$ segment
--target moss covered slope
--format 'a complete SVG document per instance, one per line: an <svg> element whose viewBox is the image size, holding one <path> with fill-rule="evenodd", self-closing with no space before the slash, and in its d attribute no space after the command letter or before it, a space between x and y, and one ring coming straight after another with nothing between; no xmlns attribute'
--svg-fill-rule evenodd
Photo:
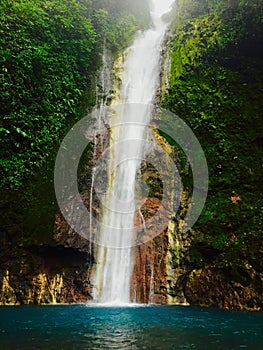
<svg viewBox="0 0 263 350"><path fill-rule="evenodd" d="M173 34L168 48L171 59L170 87L163 98L162 106L184 119L196 134L204 150L208 162L210 179L209 192L205 208L194 228L194 235L190 250L190 257L193 268L198 269L215 268L230 284L241 283L242 288L254 282L255 294L262 294L262 253L263 195L262 175L263 137L262 107L263 93L263 56L262 47L263 43L262 20L263 2L259 0L248 1L231 1L215 0L211 1L179 0L177 12L172 30ZM206 304L204 294L202 298L195 298L192 302ZM218 301L212 301L207 299L207 304L218 305ZM256 300L255 305L262 303L262 300ZM197 283L196 288L203 292Z"/></svg>

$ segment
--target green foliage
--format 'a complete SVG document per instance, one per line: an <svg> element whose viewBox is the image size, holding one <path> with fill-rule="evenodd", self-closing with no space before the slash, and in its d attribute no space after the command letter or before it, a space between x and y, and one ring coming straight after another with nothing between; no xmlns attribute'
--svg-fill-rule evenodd
<svg viewBox="0 0 263 350"><path fill-rule="evenodd" d="M119 52L126 48L131 42L138 28L145 29L149 24L150 19L149 14L149 5L148 1L132 0L94 0L93 5L95 10L93 11L92 22L100 37L100 42L104 44L105 40L107 45L112 52Z"/></svg>
<svg viewBox="0 0 263 350"><path fill-rule="evenodd" d="M99 38L101 46L105 43L112 52L117 53L121 51L127 47L131 42L133 38L135 33L138 29L138 22L135 17L131 14L120 17L113 21L112 16L110 16L107 10L103 9L99 9L94 12L93 17L93 23L95 27L100 34L100 38Z"/></svg>
<svg viewBox="0 0 263 350"><path fill-rule="evenodd" d="M1 8L2 20L0 32L1 62L0 60L1 109L0 113L1 119L1 139L2 143L1 154L2 186L9 187L16 187L20 185L25 176L30 176L43 165L60 133L67 123L77 117L79 100L88 84L90 72L90 66L96 35L89 19L82 15L83 8L75 1L70 0L62 1L25 1L21 0L12 2L4 1ZM6 159L7 149L10 156Z"/></svg>
<svg viewBox="0 0 263 350"><path fill-rule="evenodd" d="M163 107L174 112L188 123L198 138L204 150L208 162L210 179L209 190L206 206L195 227L198 233L194 238L190 252L194 260L202 265L209 261L209 251L219 251L221 255L221 262L226 265L237 264L243 259L249 259L259 247L253 244L262 233L263 186L261 182L262 170L262 153L263 127L262 123L263 59L261 48L263 39L262 26L262 1L201 1L189 0L178 2L178 11L173 26L174 33L169 45L172 61L170 87L163 99ZM248 237L250 237L250 251L248 251Z"/></svg>
<svg viewBox="0 0 263 350"><path fill-rule="evenodd" d="M1 216L1 230L8 233L10 240L20 239L17 244L25 244L47 242L53 235L54 216L57 211L53 182L54 161L59 144L69 128L84 115L87 109L94 106L96 78L102 62L102 53L104 42L115 53L128 45L136 30L145 26L147 21L148 1L131 1L109 0L0 0L0 7L0 107L0 138L1 142L0 159L0 186L2 191L0 200ZM83 157L80 167L84 168L84 163L88 158Z"/></svg>
<svg viewBox="0 0 263 350"><path fill-rule="evenodd" d="M93 6L97 9L106 9L110 15L111 27L114 28L114 22L119 20L123 17L129 15L133 15L136 19L137 23L140 28L144 28L148 27L150 21L150 17L149 6L150 1L146 0L145 1L137 0L93 0Z"/></svg>
<svg viewBox="0 0 263 350"><path fill-rule="evenodd" d="M106 39L108 47L114 52L120 51L129 44L135 32L142 23L147 7L146 2L140 8L144 8L137 20L135 19L138 9L133 2L129 1L127 6L118 0L105 1L48 0L2 0L0 6L0 17L1 21L0 36L0 87L1 91L0 130L1 147L0 156L1 187L10 188L18 188L26 178L32 177L44 164L67 128L81 117L83 107L92 106L94 102L93 94L96 72L101 63L101 54L103 45Z"/></svg>

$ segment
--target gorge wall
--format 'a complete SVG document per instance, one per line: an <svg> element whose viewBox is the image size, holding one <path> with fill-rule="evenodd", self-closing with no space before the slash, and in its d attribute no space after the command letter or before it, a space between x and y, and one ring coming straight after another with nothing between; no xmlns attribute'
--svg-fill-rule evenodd
<svg viewBox="0 0 263 350"><path fill-rule="evenodd" d="M131 301L170 304L177 303L230 309L262 310L263 300L262 292L263 288L262 207L262 144L263 137L261 109L262 94L263 60L261 49L263 36L259 23L262 13L260 2L254 0L249 3L230 1L203 1L184 1L178 1L177 12L166 49L162 89L159 98L162 106L176 114L188 123L198 138L205 152L209 166L210 184L206 207L193 229L183 234L180 229L189 201L189 186L191 175L188 164L180 161L178 149L164 136L154 133L156 141L168 153L177 165L183 180L182 201L177 213L172 212L170 203L165 203L162 209L170 212L166 230L153 239L134 249L134 268L131 285ZM26 182L23 190L6 191L1 199L1 208L4 212L0 236L0 305L7 305L86 302L91 300L90 272L94 263L93 246L72 231L58 211L52 189L53 164L51 160L43 169L44 174ZM162 190L159 179L164 176L148 165L142 164L142 172L148 186L149 194L141 213L136 212L135 223L151 217L159 209ZM103 137L98 137L96 152L92 148L88 152L89 165L83 168L80 175L80 185L83 201L89 209L90 203L91 168L94 161L107 146L109 136L106 130ZM99 201L93 197L93 212L99 215ZM155 227L146 230L149 237L154 236Z"/></svg>
<svg viewBox="0 0 263 350"><path fill-rule="evenodd" d="M164 82L167 87L162 96L162 106L180 116L193 130L204 150L209 167L209 192L204 210L191 231L191 240L188 251L188 266L190 270L186 277L184 288L184 294L187 300L191 304L229 308L262 310L262 292L263 287L262 262L262 243L259 239L262 235L262 186L259 180L262 175L262 112L259 101L262 97L262 68L263 59L261 49L263 34L259 24L262 18L261 1L253 1L248 4L240 1L178 1L174 24L167 54L167 72Z"/></svg>

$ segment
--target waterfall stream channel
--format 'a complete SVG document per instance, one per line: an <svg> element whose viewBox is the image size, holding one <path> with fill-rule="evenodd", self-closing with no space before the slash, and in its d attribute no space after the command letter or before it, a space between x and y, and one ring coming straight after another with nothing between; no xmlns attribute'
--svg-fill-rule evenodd
<svg viewBox="0 0 263 350"><path fill-rule="evenodd" d="M110 119L111 134L109 156L107 189L104 200L101 229L99 234L105 245L98 246L96 250L96 262L92 276L93 292L93 298L96 303L114 305L124 305L130 303L130 279L133 266L132 242L134 229L134 221L135 211L138 207L136 200L136 184L141 163L145 149L144 141L147 136L147 126L150 122L153 102L160 84L161 56L162 48L166 32L169 25L165 15L170 11L174 0L152 0L151 17L151 28L145 31L139 31L132 44L125 53L122 69L118 72L121 83L119 98L112 103L117 105L116 112Z"/></svg>

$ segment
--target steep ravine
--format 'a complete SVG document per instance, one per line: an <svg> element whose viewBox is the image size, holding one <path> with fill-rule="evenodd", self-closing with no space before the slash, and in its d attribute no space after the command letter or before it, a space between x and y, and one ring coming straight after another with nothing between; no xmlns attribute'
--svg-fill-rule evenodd
<svg viewBox="0 0 263 350"><path fill-rule="evenodd" d="M16 243L15 236L12 243L7 244L8 238L3 234L3 245L5 249L1 252L2 282L0 302L3 305L63 303L87 302L91 300L92 287L90 283L90 275L94 262L94 245L82 238L71 229L61 214L57 211L54 227L54 236L51 242L45 243L45 239L30 245ZM170 203L165 203L161 210L170 212L170 218L167 229L155 238L147 243L134 248L135 269L132 275L131 290L131 301L145 303L187 303L184 293L184 281L189 269L185 264L189 242L188 234L184 236L174 234L180 225L180 218L173 218L172 206L173 194ZM142 220L141 214L146 221L159 209L162 195L161 179L166 173L158 174L155 169L147 164L142 165L142 174L148 186L149 196L141 209L141 213L136 213L135 223ZM83 168L79 178L82 201L90 209L91 168L109 144L109 133L106 127L104 133L96 136L96 141L89 152L90 163ZM155 132L153 136L158 144L174 161L178 162L177 152L168 143L165 139ZM99 201L94 192L92 207L94 216L100 215ZM150 227L146 234L150 237L155 235L156 227ZM111 86L107 80L106 84L108 92L104 91L103 96L110 96ZM104 75L113 79L113 72L109 72L108 66ZM161 160L163 169L167 168L166 159ZM107 123L103 119L102 124ZM95 123L95 128L99 127ZM11 249L14 244L15 248Z"/></svg>
<svg viewBox="0 0 263 350"><path fill-rule="evenodd" d="M214 163L210 170L213 177L208 205L198 225L192 230L182 234L180 229L188 204L189 197L186 183L182 191L182 202L176 214L171 211L171 203L166 203L162 209L170 212L166 230L152 240L134 249L135 264L131 284L131 300L138 302L172 304L187 304L228 309L262 310L263 299L262 244L260 237L260 218L253 214L257 209L251 209L252 205L248 192L253 192L253 187L249 182L240 189L245 191L241 198L231 192L239 188L230 181L225 181L223 189L221 183L221 172L230 173L228 151L220 149L220 162L216 162L218 154L211 155L213 136L216 129L211 130L204 121L204 136L195 122L205 110L195 106L189 91L199 91L200 87L196 82L203 77L204 70L198 70L198 80L193 69L193 75L188 76L190 85L184 88L186 73L175 79L170 69L173 59L173 52L167 50L163 76L162 102L164 107L178 113L193 125L205 148L209 164ZM39 239L33 244L22 243L20 238L1 231L1 251L0 255L1 269L0 304L5 305L88 302L91 298L90 270L94 263L93 248L89 243L71 230L59 212L57 212L53 240ZM142 164L142 173L148 186L149 195L140 213L136 213L135 222L151 217L159 208L161 195L160 176L150 165ZM107 146L109 135L105 128L105 134L98 138L97 147L86 170L80 176L83 201L89 209L90 202L91 166ZM224 77L224 91L226 85L230 95L240 100L235 90L237 85L249 86L248 95L252 93L254 88L259 86L258 94L263 90L257 79L253 74L245 81L236 79L231 82ZM187 167L183 167L178 158L178 150L159 134L155 133L156 142L169 154L177 165L183 177L188 178ZM227 64L235 66L236 55L242 52L243 47L240 42L239 50L231 47L223 52L221 59ZM228 133L234 134L239 121L235 117L235 113L228 110L228 99L218 114L219 120L226 109L233 121L228 124ZM244 102L246 113L251 115L254 110L255 124L259 125L258 98L256 94L253 109L248 101ZM253 140L247 144L252 152L263 147L259 129L257 137L251 136ZM246 129L239 125L238 133L241 145L248 134L245 130L254 128L246 119ZM249 178L255 179L258 172L256 154ZM206 217L216 212L212 205L217 202L218 197L218 216L209 221ZM95 196L92 207L95 215L99 215L99 203ZM223 215L226 211L233 214L229 222ZM240 164L247 168L245 160L239 154ZM146 232L150 237L156 231L154 227ZM256 66L260 68L262 58L258 57ZM255 192L258 201L260 197L260 187ZM255 50L262 37L254 42ZM206 85L203 94L209 96ZM237 171L239 176L243 174L242 169ZM247 69L251 72L251 67L247 63ZM243 53L248 62L251 59ZM211 87L211 101L214 96ZM220 194L214 189L218 186ZM231 51L231 63L228 55ZM240 77L245 80L245 73ZM221 199L224 194L227 200ZM203 142L207 138L210 143ZM262 69L257 72L262 75ZM168 90L170 95L164 95Z"/></svg>

